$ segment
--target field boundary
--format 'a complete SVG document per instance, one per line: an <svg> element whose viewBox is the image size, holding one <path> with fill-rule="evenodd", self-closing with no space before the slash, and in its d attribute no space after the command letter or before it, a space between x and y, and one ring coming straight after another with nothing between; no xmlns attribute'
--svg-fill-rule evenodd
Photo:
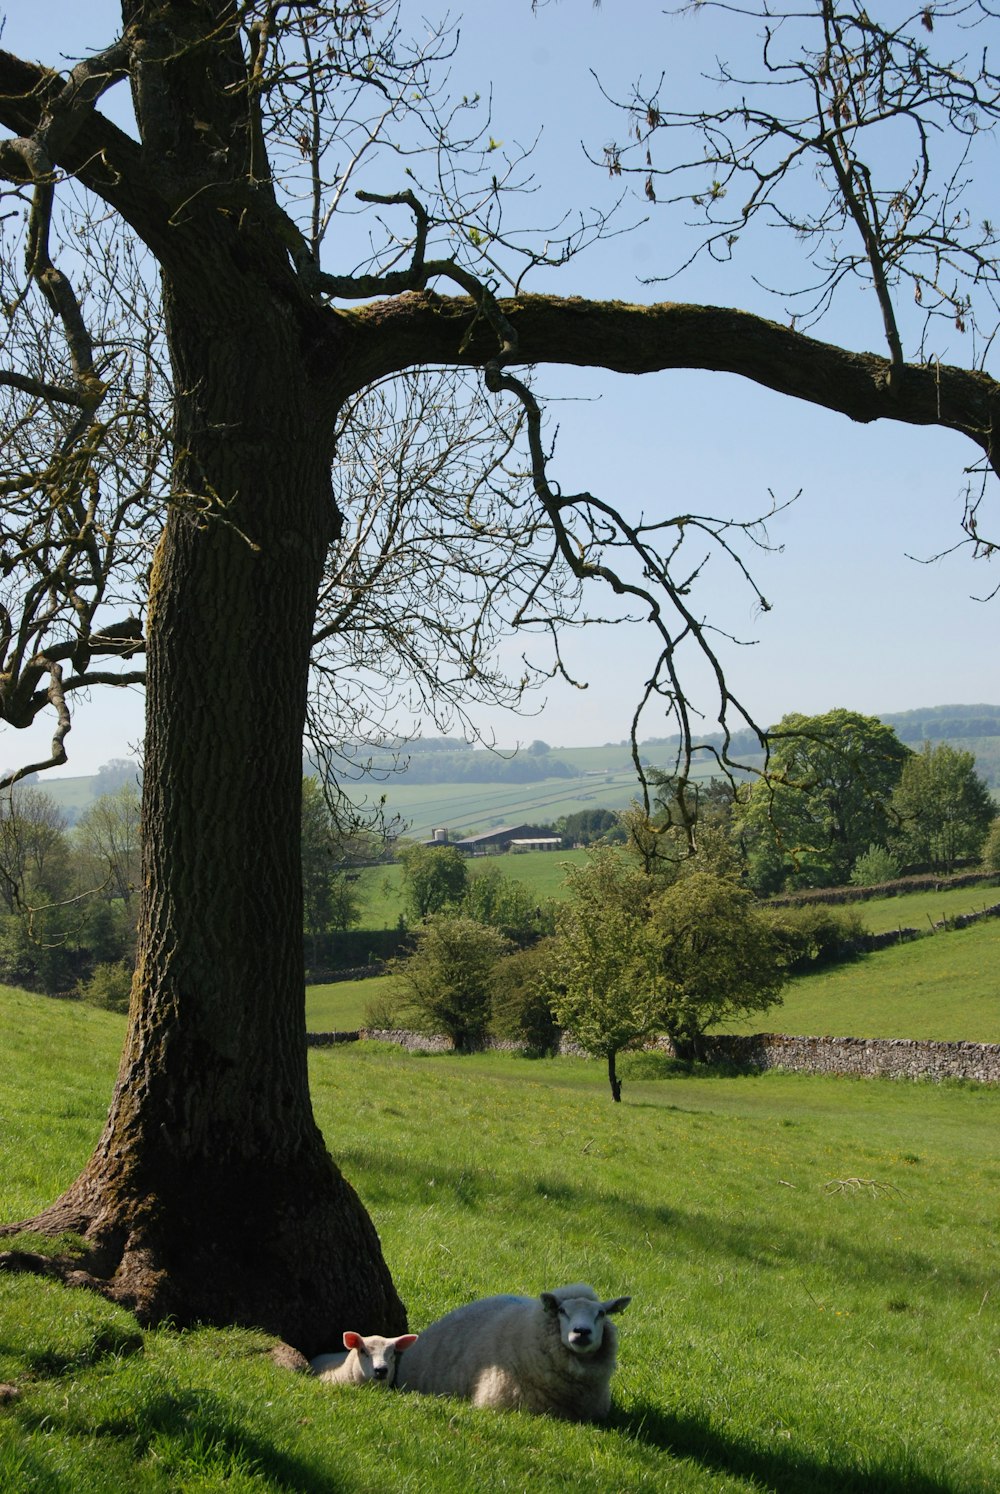
<svg viewBox="0 0 1000 1494"><path fill-rule="evenodd" d="M764 1033L749 1035L717 1035L700 1039L701 1059L708 1064L725 1064L741 1069L755 1071L777 1069L816 1074L937 1081L959 1079L985 1084L1000 1084L1000 1045L913 1039L881 1039L825 1036L819 1037ZM453 1052L451 1040L443 1036L398 1029L364 1029L307 1034L307 1044L315 1048L367 1040L394 1043L412 1052ZM487 1039L483 1051L524 1052L526 1046L515 1041ZM564 1056L586 1056L573 1039L563 1036L559 1053ZM647 1047L673 1054L669 1039L660 1038Z"/></svg>

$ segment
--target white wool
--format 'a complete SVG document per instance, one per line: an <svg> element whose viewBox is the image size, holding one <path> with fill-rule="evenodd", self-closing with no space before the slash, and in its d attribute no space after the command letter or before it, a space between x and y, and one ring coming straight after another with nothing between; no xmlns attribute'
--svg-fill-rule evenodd
<svg viewBox="0 0 1000 1494"><path fill-rule="evenodd" d="M408 1334L390 1338L377 1335L363 1336L349 1330L343 1334L344 1351L319 1355L310 1361L310 1371L326 1383L361 1384L372 1383L390 1387L395 1381L398 1355L416 1341L416 1335Z"/></svg>
<svg viewBox="0 0 1000 1494"><path fill-rule="evenodd" d="M627 1307L629 1296L601 1302L591 1287L576 1283L536 1298L505 1295L478 1300L452 1311L422 1331L417 1342L399 1366L397 1382L401 1389L464 1397L480 1407L537 1412L573 1420L601 1420L610 1409L610 1379L616 1363L617 1331L608 1316Z"/></svg>

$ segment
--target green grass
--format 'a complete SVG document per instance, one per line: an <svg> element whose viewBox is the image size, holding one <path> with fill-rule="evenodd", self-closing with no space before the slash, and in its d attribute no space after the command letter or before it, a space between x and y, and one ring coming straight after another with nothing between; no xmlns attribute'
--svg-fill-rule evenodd
<svg viewBox="0 0 1000 1494"><path fill-rule="evenodd" d="M351 1031L365 1024L367 1007L370 1002L385 1000L391 981L390 977L381 976L306 987L307 1028L310 1032Z"/></svg>
<svg viewBox="0 0 1000 1494"><path fill-rule="evenodd" d="M549 898L562 896L567 864L574 865L586 860L586 852L581 850L551 852L535 851L520 853L504 853L496 857L478 857L468 860L469 875L473 876L491 866L498 865L504 875L521 883L527 887L536 901L542 903ZM361 902L359 929L380 929L395 928L405 911L402 894L402 867L396 863L364 869L357 885Z"/></svg>
<svg viewBox="0 0 1000 1494"><path fill-rule="evenodd" d="M1000 1484L996 1407L1000 1386L1000 1167L996 1151L1000 1090L770 1074L752 1079L683 1074L660 1055L637 1055L624 1062L625 1103L612 1106L600 1066L577 1060L535 1061L498 1056L419 1058L373 1044L311 1053L314 1108L334 1153L371 1211L415 1328L469 1296L589 1279L606 1295L629 1292L611 1424L599 1429L477 1411L456 1402L324 1387L273 1367L263 1337L248 1331L138 1332L128 1315L94 1298L32 1279L0 1276L0 1381L16 1382L20 1396L0 1407L0 1488L20 1491L376 1491L668 1490L668 1494L992 1494ZM22 1217L68 1184L97 1136L113 1080L122 1019L0 989L3 1114L0 1118L0 1215Z"/></svg>
<svg viewBox="0 0 1000 1494"><path fill-rule="evenodd" d="M783 1005L724 1029L737 1032L778 1031L793 1034L896 1038L902 1037L954 1041L1000 1042L1000 993L996 973L1000 965L1000 920L990 920L959 931L941 933L869 955L826 971L793 979L785 989Z"/></svg>
<svg viewBox="0 0 1000 1494"><path fill-rule="evenodd" d="M866 927L874 933L909 927L927 931L937 922L964 914L981 911L1000 902L1000 889L994 884L981 884L977 886L950 889L940 892L909 893L896 897L882 898L850 905L858 910Z"/></svg>
<svg viewBox="0 0 1000 1494"><path fill-rule="evenodd" d="M417 839L428 838L434 828L448 827L454 839L506 825L523 823L546 824L577 811L596 808L624 809L639 793L639 785L632 767L594 777L543 779L533 783L504 784L474 783L407 784L405 778L391 779L378 788L386 795L386 815L398 814L407 825L406 834Z"/></svg>

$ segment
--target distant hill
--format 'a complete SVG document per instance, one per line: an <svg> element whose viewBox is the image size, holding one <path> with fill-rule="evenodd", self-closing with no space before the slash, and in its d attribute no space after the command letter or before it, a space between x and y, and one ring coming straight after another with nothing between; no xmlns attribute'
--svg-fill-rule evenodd
<svg viewBox="0 0 1000 1494"><path fill-rule="evenodd" d="M978 771L990 788L1000 788L1000 706L979 704L975 705L944 705L894 713L877 713L880 720L894 729L901 741L917 750L925 740L935 744L946 742L953 747L974 753ZM751 732L734 733L729 755L753 765L760 756L755 738ZM657 762L655 751L677 746L678 737L641 743L643 757ZM720 734L704 736L703 741L721 750L722 738Z"/></svg>
<svg viewBox="0 0 1000 1494"><path fill-rule="evenodd" d="M453 832L471 834L516 820L545 823L585 808L624 808L639 789L628 740L588 747L558 749L538 740L514 753L511 748L493 752L471 746L459 738L444 737L399 744L397 772L392 770L398 756L389 747L374 753L359 750L359 759L373 760L374 778L359 781L350 791L359 802L386 793L390 813L401 815L414 835L429 834L433 828L446 826ZM894 728L902 741L917 749L923 741L943 742L974 753L979 773L993 790L1000 790L1000 705L941 705L898 713L882 713L880 719ZM36 785L46 791L72 824L109 784L108 773L89 777L38 777ZM671 772L679 739L674 737L646 739L639 748L642 763ZM761 760L754 734L744 730L733 735L730 756L753 765ZM715 769L710 753L696 758L695 776L710 777ZM708 745L722 749L720 733L701 738Z"/></svg>
<svg viewBox="0 0 1000 1494"><path fill-rule="evenodd" d="M879 718L886 724L892 726L901 740L909 744L926 740L955 740L1000 736L1000 707L987 705L962 706L958 705L944 705L935 707L897 713L884 713Z"/></svg>

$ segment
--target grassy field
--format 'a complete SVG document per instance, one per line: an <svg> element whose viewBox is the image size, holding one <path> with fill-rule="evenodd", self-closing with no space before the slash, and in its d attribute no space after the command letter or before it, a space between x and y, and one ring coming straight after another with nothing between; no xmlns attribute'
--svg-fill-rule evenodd
<svg viewBox="0 0 1000 1494"><path fill-rule="evenodd" d="M767 1030L810 1036L903 1037L956 1041L1000 1042L1000 990L996 973L1000 966L1000 919L943 934L868 955L827 971L791 979L785 990L783 1004L718 1030L749 1033ZM367 1003L384 998L390 988L387 976L311 987L307 991L307 1018L310 1031L353 1029L364 1023Z"/></svg>
<svg viewBox="0 0 1000 1494"><path fill-rule="evenodd" d="M994 883L935 892L910 893L896 897L882 898L855 904L866 927L873 932L885 932L893 929L909 927L927 931L936 923L964 914L981 911L1000 902L1000 888Z"/></svg>
<svg viewBox="0 0 1000 1494"><path fill-rule="evenodd" d="M498 866L504 875L523 883L539 903L561 895L567 864L574 865L586 860L586 851L569 850L552 852L534 851L519 853L505 853L497 857L482 857L469 859L469 874L473 876L489 867ZM358 885L361 901L360 929L381 929L394 928L405 911L401 894L402 868L398 862L366 869L362 872Z"/></svg>
<svg viewBox="0 0 1000 1494"><path fill-rule="evenodd" d="M789 982L782 1005L720 1030L739 1032L774 1030L800 1035L924 1038L951 1041L1000 1042L1000 988L989 972L1000 968L1000 921L988 921L969 929L939 934ZM903 926L926 930L936 921L979 910L1000 900L997 888L980 886L876 900L856 905L866 927L875 933ZM310 987L306 995L310 1031L350 1030L364 1024L366 1005L387 995L387 980L378 978ZM584 852L527 854L500 858L504 873L524 881L540 901L559 894L565 864L586 859ZM367 873L369 892L362 927L393 927L401 912L398 865Z"/></svg>
<svg viewBox="0 0 1000 1494"><path fill-rule="evenodd" d="M750 1079L683 1076L661 1056L635 1056L624 1065L625 1103L612 1106L599 1065L493 1056L422 1058L370 1045L312 1053L314 1108L334 1153L370 1208L414 1328L472 1295L589 1279L605 1296L630 1291L610 1424L599 1429L471 1410L466 1404L373 1391L331 1390L271 1366L262 1336L246 1331L139 1332L129 1316L91 1297L30 1279L0 1276L0 1378L21 1392L0 1408L0 1488L26 1493L107 1494L111 1491L405 1491L646 1490L680 1494L993 1494L1000 1482L997 1400L1000 1389L1000 1170L996 1148L1000 1093L993 1089L768 1075ZM87 1157L109 1096L123 1022L109 1015L0 989L4 1101L0 1130L0 1217L20 1217L52 1197Z"/></svg>
<svg viewBox="0 0 1000 1494"><path fill-rule="evenodd" d="M898 1037L1000 1043L1000 920L990 920L966 929L939 934L868 955L832 969L792 980L786 988L783 1005L724 1029L739 1032L775 1031L808 1036Z"/></svg>
<svg viewBox="0 0 1000 1494"><path fill-rule="evenodd" d="M980 885L939 892L915 893L854 904L866 928L876 933L900 927L914 927L925 931L936 921L979 910L1000 902L1000 889L995 885ZM489 866L498 865L503 873L527 886L538 902L562 896L566 867L584 862L588 853L583 850L550 852L505 853L496 858L477 858L469 861L470 875ZM362 901L360 927L364 929L394 928L404 911L401 893L402 867L394 863L367 869L362 873L358 886Z"/></svg>

